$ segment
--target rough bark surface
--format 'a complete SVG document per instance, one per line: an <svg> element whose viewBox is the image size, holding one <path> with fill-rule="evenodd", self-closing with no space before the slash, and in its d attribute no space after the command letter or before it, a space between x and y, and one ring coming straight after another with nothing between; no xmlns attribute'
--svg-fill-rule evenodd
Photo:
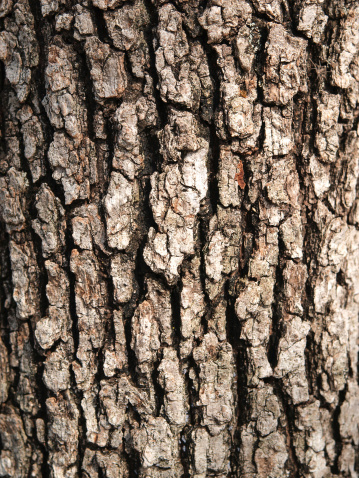
<svg viewBox="0 0 359 478"><path fill-rule="evenodd" d="M0 180L1 246L0 427L0 477L96 478L175 477L311 478L358 477L359 471L358 313L359 309L359 2L344 0L175 0L1 0L0 5L1 122Z"/></svg>

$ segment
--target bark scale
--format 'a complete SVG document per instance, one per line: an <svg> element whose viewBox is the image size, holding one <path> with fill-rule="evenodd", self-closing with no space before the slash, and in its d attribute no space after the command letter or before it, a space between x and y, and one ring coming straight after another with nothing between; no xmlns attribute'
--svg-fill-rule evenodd
<svg viewBox="0 0 359 478"><path fill-rule="evenodd" d="M359 5L353 0L216 0L202 1L118 0L3 0L0 6L0 58L2 67L0 181L1 240L0 439L0 477L228 477L357 477L359 469L358 311L359 305L359 202L356 183L359 175Z"/></svg>

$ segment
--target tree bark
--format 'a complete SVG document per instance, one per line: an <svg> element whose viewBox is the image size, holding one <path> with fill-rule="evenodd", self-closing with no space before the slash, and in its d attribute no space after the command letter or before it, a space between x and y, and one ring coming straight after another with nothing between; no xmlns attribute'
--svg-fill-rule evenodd
<svg viewBox="0 0 359 478"><path fill-rule="evenodd" d="M359 421L358 350L359 269L359 205L357 181L359 174L359 2L346 0L194 0L132 0L3 0L0 5L1 113L0 190L1 219L0 464L0 477L101 478L164 477L322 478L359 476Z"/></svg>

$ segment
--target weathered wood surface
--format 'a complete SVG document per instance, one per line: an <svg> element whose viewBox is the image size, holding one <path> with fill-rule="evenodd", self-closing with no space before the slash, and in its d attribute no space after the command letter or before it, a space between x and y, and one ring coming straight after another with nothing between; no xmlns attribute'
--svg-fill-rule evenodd
<svg viewBox="0 0 359 478"><path fill-rule="evenodd" d="M359 302L359 200L358 196L359 6L357 1L335 0L173 0L172 4L161 0L1 0L0 5L1 116L0 184L1 236L0 439L0 476L17 478L176 477L310 478L357 477L359 472L358 306Z"/></svg>

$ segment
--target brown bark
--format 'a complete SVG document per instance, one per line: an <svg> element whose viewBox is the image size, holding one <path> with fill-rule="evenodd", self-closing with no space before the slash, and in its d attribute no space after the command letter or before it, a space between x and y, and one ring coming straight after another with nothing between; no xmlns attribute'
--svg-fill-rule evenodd
<svg viewBox="0 0 359 478"><path fill-rule="evenodd" d="M0 57L2 69L0 171L1 252L0 423L0 477L31 477L182 477L309 478L358 477L359 468L358 314L359 310L359 204L357 185L359 173L359 6L355 0L217 0L201 1L119 0L4 0L0 6Z"/></svg>

